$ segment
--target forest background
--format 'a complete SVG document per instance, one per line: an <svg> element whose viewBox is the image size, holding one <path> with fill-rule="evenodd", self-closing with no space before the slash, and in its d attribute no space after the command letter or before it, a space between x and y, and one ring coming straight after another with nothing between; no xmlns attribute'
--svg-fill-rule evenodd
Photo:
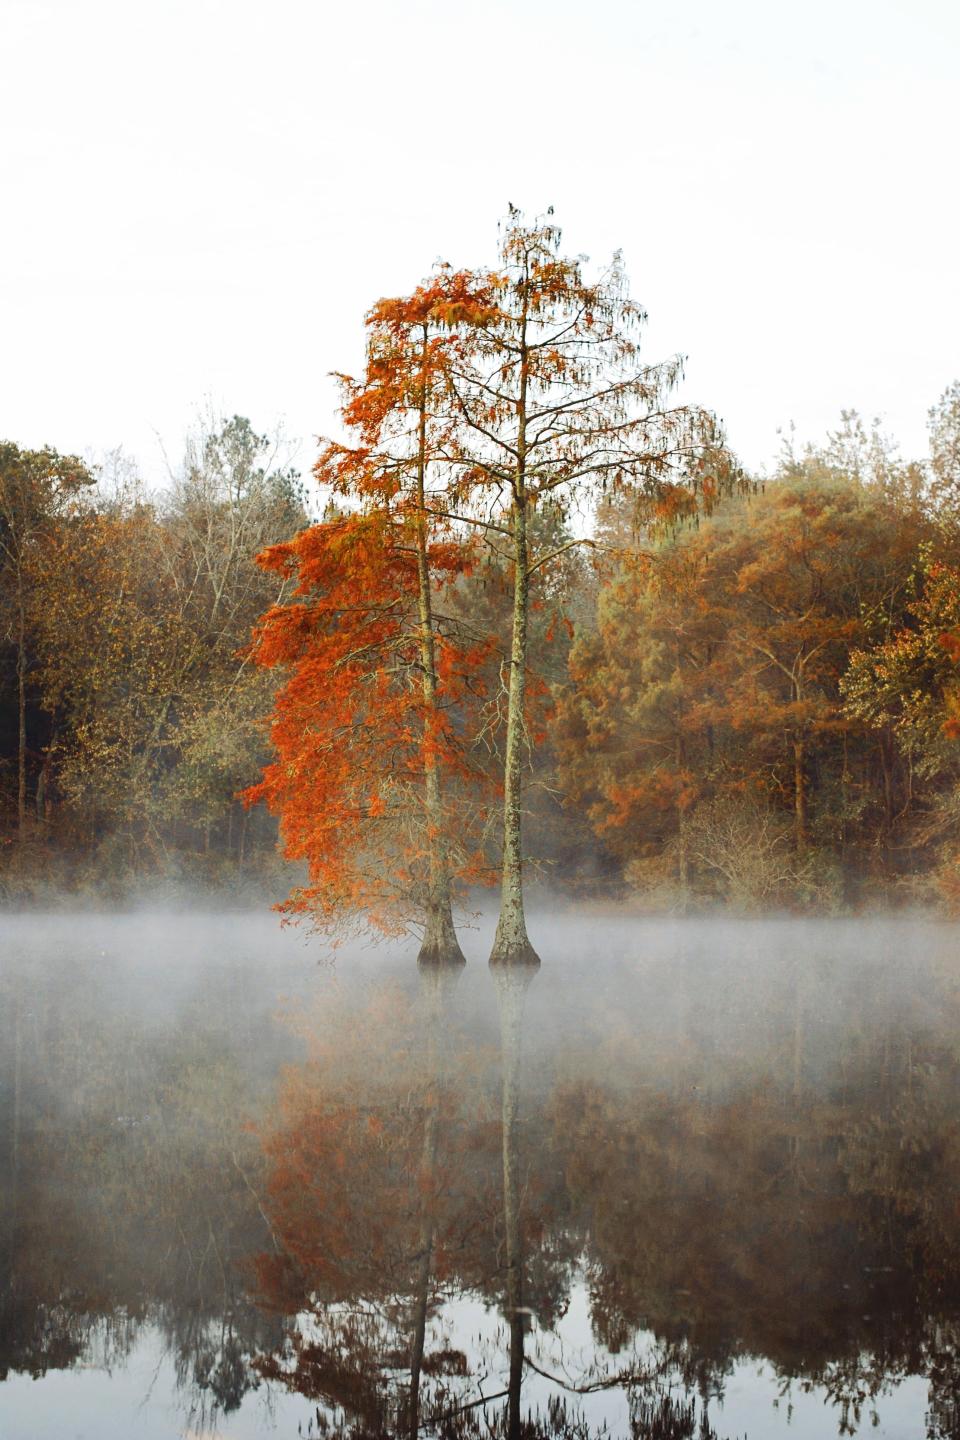
<svg viewBox="0 0 960 1440"><path fill-rule="evenodd" d="M816 3L795 14L750 0L673 7L568 3L323 7L168 3L135 22L119 0L15 0L0 13L4 49L17 59L1 95L6 189L20 218L3 232L0 457L0 897L6 904L212 892L252 903L306 884L332 914L360 904L397 924L406 862L422 909L425 874L442 850L461 900L499 878L512 799L523 789L525 878L555 893L663 907L846 909L872 904L953 903L957 845L956 707L957 441L957 187L951 185L960 12L944 0ZM412 286L437 257L477 264L484 230L509 196L563 214L574 246L602 257L622 243L651 318L652 361L691 352L680 396L724 417L743 487L655 532L628 495L565 484L559 452L530 508L530 663L513 664L509 504L468 545L429 522L437 627L417 622L409 569L419 538L378 566L376 528L363 531L338 593L342 614L366 612L373 628L354 652L395 679L379 691L330 629L337 531L296 542L310 522L337 524L325 505L370 506L373 492L312 486L313 444L287 450L266 434L279 415L296 438L335 431L330 370L363 368L363 307ZM481 509L497 469L475 390L464 380L457 446L470 428L479 469L455 507ZM304 616L336 677L312 712L294 626L253 629L271 611ZM483 65L483 116L457 100L471 65L509 36L514 54L544 81L517 89L511 66ZM401 131L429 136L429 184L392 159ZM202 395L212 407L183 445L170 442ZM444 782L438 823L425 817L432 767ZM789 416L801 437L770 461ZM505 697L505 677L523 674L530 695ZM436 684L438 703L415 697L417 676ZM375 724L352 724L350 694ZM432 634L438 667L415 651ZM502 405L495 440L512 443Z"/></svg>
<svg viewBox="0 0 960 1440"><path fill-rule="evenodd" d="M540 717L528 757L526 848L536 882L576 898L629 899L648 908L841 908L954 900L960 891L960 762L956 661L960 648L960 381L930 409L928 455L904 460L893 441L849 411L820 447L784 448L775 472L697 521L639 535L634 507L611 497L587 522L596 547L573 546L532 582L532 663ZM282 447L241 417L207 419L189 437L169 487L151 494L121 453L95 464L6 442L0 452L0 894L9 902L207 890L247 899L290 887L272 816L239 800L270 757L267 724L281 676L251 662L250 633L263 612L289 598L292 580L255 565L256 555L308 526L308 486L283 460ZM493 543L455 579L456 608L488 638L490 667L508 652L511 610L510 558ZM492 804L486 783L502 762L502 729L485 724L474 808ZM534 522L557 552L583 531L544 505ZM497 874L496 831L481 826L483 857L471 872L478 883Z"/></svg>

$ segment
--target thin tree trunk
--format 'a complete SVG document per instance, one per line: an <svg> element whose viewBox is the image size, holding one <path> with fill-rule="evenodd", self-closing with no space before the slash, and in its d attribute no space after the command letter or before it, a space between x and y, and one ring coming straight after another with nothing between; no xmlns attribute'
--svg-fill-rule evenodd
<svg viewBox="0 0 960 1440"><path fill-rule="evenodd" d="M794 740L795 821L795 843L798 854L802 854L806 847L807 839L807 802L805 768L805 741L799 737Z"/></svg>
<svg viewBox="0 0 960 1440"><path fill-rule="evenodd" d="M35 808L38 824L42 825L46 823L47 817L47 803L50 771L52 767L52 753L57 741L57 731L53 730L46 748L36 787Z"/></svg>
<svg viewBox="0 0 960 1440"><path fill-rule="evenodd" d="M894 814L893 774L887 733L881 730L878 741L878 747L881 763L883 785L885 841L889 846L889 837L893 826Z"/></svg>
<svg viewBox="0 0 960 1440"><path fill-rule="evenodd" d="M525 702L529 597L529 566L527 530L526 455L527 361L525 350L522 361L518 407L517 463L511 518L513 540L514 590L505 764L503 843L500 914L490 962L497 964L540 964L527 935L523 902L522 797L522 769L525 726ZM526 347L526 318L524 314L523 343Z"/></svg>
<svg viewBox="0 0 960 1440"><path fill-rule="evenodd" d="M502 870L500 915L490 963L525 964L538 960L526 932L522 878L522 774L525 722L524 718L529 587L525 503L516 499L513 508L514 558L514 603L508 698L508 715L506 740Z"/></svg>
<svg viewBox="0 0 960 1440"><path fill-rule="evenodd" d="M18 641L17 664L18 699L18 839L22 845L26 837L26 625L22 574L18 579Z"/></svg>
<svg viewBox="0 0 960 1440"><path fill-rule="evenodd" d="M678 880L680 891L680 908L684 913L688 909L689 901L689 872L685 812L683 806L678 806L677 811L678 837Z"/></svg>
<svg viewBox="0 0 960 1440"><path fill-rule="evenodd" d="M418 582L419 644L425 711L425 750L424 754L425 806L428 833L429 885L425 931L419 957L421 963L465 963L453 923L449 866L441 850L443 843L443 816L440 771L436 753L434 728L438 719L437 697L436 649L429 568L425 484L427 450L426 443L426 370L427 328L424 324L418 440L416 538Z"/></svg>

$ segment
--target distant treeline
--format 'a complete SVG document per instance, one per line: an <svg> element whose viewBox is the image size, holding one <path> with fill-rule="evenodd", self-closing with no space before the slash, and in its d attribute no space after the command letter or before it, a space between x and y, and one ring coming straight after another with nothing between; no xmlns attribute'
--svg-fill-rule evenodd
<svg viewBox="0 0 960 1440"><path fill-rule="evenodd" d="M833 906L957 894L960 747L957 743L957 656L960 651L960 385L955 384L931 413L931 459L904 463L891 442L850 413L822 448L784 453L774 477L749 496L726 503L697 528L680 529L647 557L615 565L599 579L591 612L578 626L555 726L559 783L568 804L583 812L624 882L674 903L707 896L744 906ZM615 511L601 521L605 538L628 549L628 527Z"/></svg>
<svg viewBox="0 0 960 1440"><path fill-rule="evenodd" d="M851 413L821 448L785 452L773 477L701 518L655 536L628 503L611 499L589 523L593 545L573 548L531 583L537 734L531 736L526 847L548 881L579 894L646 896L652 904L679 908L723 901L741 906L842 907L885 899L904 902L960 894L960 687L960 381L931 410L931 456L911 463ZM237 801L271 755L266 725L282 675L252 664L246 651L257 618L286 597L289 582L254 565L254 556L309 525L299 478L244 418L209 423L191 439L170 488L151 496L118 456L95 472L75 458L0 445L0 893L11 899L56 889L114 895L155 883L281 890L273 819ZM456 581L456 608L475 630L493 638L489 668L495 669L510 643L510 561L492 544ZM543 508L534 517L540 540L560 552L572 536L563 517ZM485 768L495 777L501 735L494 718L482 726Z"/></svg>
<svg viewBox="0 0 960 1440"><path fill-rule="evenodd" d="M297 475L279 463L275 444L236 417L203 425L188 441L182 465L164 492L150 496L122 456L112 456L96 473L73 457L0 446L0 770L4 886L11 896L57 885L120 894L134 885L160 880L202 885L253 877L275 850L275 827L264 814L248 814L233 797L257 772L266 752L261 718L271 702L271 685L243 659L253 622L277 596L277 586L252 564L255 553L307 523Z"/></svg>

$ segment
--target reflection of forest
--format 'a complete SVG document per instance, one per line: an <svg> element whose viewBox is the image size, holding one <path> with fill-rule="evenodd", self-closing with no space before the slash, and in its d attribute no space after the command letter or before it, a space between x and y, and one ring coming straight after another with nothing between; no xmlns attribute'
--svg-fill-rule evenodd
<svg viewBox="0 0 960 1440"><path fill-rule="evenodd" d="M363 985L324 979L292 1033L269 1024L272 986L243 972L225 989L221 972L161 1022L137 1021L83 970L42 983L14 958L2 973L2 1308L0 1370L37 1374L107 1354L121 1360L145 1325L160 1327L195 1410L228 1410L265 1381L308 1397L329 1434L593 1435L607 1416L635 1437L732 1435L716 1405L742 1361L763 1360L771 1373L770 1400L815 1388L833 1403L837 1431L868 1427L873 1405L909 1374L927 1378L927 1436L960 1436L960 985L938 955L904 959L902 970L811 951L782 959L760 950L729 955L722 966L693 948L656 962L520 981L431 971ZM753 996L748 1013L734 1010L733 992Z"/></svg>
<svg viewBox="0 0 960 1440"><path fill-rule="evenodd" d="M205 977L175 1001L170 967L130 981L140 956L122 962L90 943L86 951L40 966L35 945L5 954L0 986L0 1083L3 1103L0 1196L3 1233L0 1305L0 1378L19 1370L37 1376L78 1363L112 1365L123 1361L145 1328L157 1330L196 1411L234 1409L257 1378L250 1364L253 1354L276 1343L281 1327L246 1300L242 1260L264 1242L268 1230L248 1188L259 1148L242 1123L275 1073L279 1056L296 1053L287 1036L264 1045L275 992L250 1002L248 969L207 961Z"/></svg>

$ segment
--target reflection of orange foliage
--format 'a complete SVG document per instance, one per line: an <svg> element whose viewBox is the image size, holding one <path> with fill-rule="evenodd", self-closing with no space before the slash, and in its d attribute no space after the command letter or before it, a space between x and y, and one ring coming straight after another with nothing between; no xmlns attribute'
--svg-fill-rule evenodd
<svg viewBox="0 0 960 1440"><path fill-rule="evenodd" d="M266 1292L283 1303L300 1281L301 1295L319 1287L330 1300L370 1289L380 1295L395 1285L398 1266L412 1249L411 1200L406 1174L414 1152L420 1113L415 1109L405 1115L406 1130L385 1082L384 1039L389 1035L394 1059L403 1056L411 1039L411 1016L402 994L394 990L361 1016L350 1015L348 1033L338 1022L336 1001L326 1009L308 1063L286 1070L269 1127L261 1136L269 1167L268 1202L271 1224L283 1254L261 1256L258 1274ZM364 1055L366 1074L356 1072L350 1056ZM385 1002L395 1007L394 1021L383 1012ZM350 1034L350 1050L337 1042L344 1033ZM371 1065L372 1056L382 1063L376 1070Z"/></svg>
<svg viewBox="0 0 960 1440"><path fill-rule="evenodd" d="M498 1202L499 1138L495 1095L477 1105L473 1084L472 1124L463 1124L462 1102L487 1057L459 1046L454 1074L447 1083L431 1073L430 1038L420 1030L417 1013L397 987L383 986L360 1012L329 997L310 1027L310 1060L285 1072L273 1115L260 1138L268 1162L267 1211L279 1251L257 1258L257 1276L264 1299L280 1312L293 1313L315 1292L327 1303L361 1296L378 1301L410 1289L425 1214L434 1230L432 1274L442 1279L455 1257L462 1266L479 1233L492 1230ZM425 1167L425 1133L431 1124L437 1137L429 1165Z"/></svg>
<svg viewBox="0 0 960 1440"><path fill-rule="evenodd" d="M269 1189L272 1224L285 1249L280 1273L288 1282L291 1261L333 1300L355 1292L358 1287L381 1294L413 1247L409 1227L411 1199L405 1176L403 1151L368 1120L361 1107L342 1105L333 1097L326 1101L314 1093L308 1076L289 1077L279 1102L287 1127L270 1138L264 1146L272 1166ZM275 1275L260 1273L268 1291ZM265 1257L265 1271L273 1271L274 1257Z"/></svg>

